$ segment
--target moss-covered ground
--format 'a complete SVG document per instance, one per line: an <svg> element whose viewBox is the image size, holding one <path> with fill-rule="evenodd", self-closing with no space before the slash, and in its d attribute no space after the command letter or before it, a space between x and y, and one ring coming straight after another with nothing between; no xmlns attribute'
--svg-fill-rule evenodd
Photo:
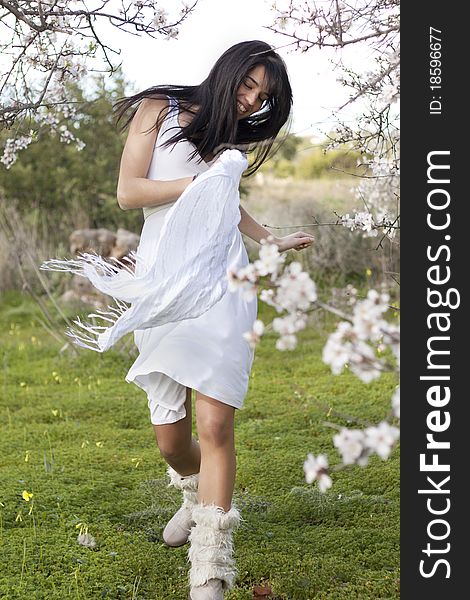
<svg viewBox="0 0 470 600"><path fill-rule="evenodd" d="M157 450L144 392L123 379L133 359L112 350L102 355L83 349L77 358L59 352L61 345L34 322L35 307L22 296L11 294L1 300L0 343L0 599L187 599L187 546L170 550L162 542L162 528L180 504L180 493L166 485L165 462ZM324 421L346 424L346 415L372 422L380 420L388 411L395 380L392 374L366 386L349 372L335 377L321 359L321 351L334 321L326 317L301 333L299 346L289 353L274 349L275 338L268 334L257 348L245 408L236 412L237 473L234 500L245 520L234 536L238 578L237 587L227 595L227 600L250 600L255 586L271 587L271 600L321 600L399 598L399 456L396 448L388 462L374 456L367 468L354 467L333 474L334 486L324 495L304 480L303 463L308 453L328 452L331 464L340 460L330 440L334 432ZM76 543L81 522L98 541L94 550ZM260 318L267 320L271 309L260 303ZM23 498L24 490L33 495L28 501Z"/></svg>

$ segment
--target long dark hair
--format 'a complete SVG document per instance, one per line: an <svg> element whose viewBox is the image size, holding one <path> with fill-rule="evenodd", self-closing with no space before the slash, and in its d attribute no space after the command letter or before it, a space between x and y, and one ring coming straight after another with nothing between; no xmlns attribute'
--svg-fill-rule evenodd
<svg viewBox="0 0 470 600"><path fill-rule="evenodd" d="M134 116L141 101L147 97L166 99L166 95L176 98L180 109L188 111L193 117L190 123L183 127L164 144L169 145L185 139L189 140L196 148L190 157L200 159L211 154L217 154L224 148L238 147L247 153L256 152L255 159L243 176L252 175L262 164L276 152L287 137L291 122L292 92L285 63L269 44L262 41L255 40L241 42L232 46L221 55L212 68L208 76L201 84L194 86L161 85L152 87L134 95L120 99L113 107L117 116L117 125L128 109L134 107L129 117L122 127L121 132L126 128ZM258 112L242 119L237 118L236 94L247 73L258 65L264 65L269 94ZM159 126L165 117L162 110L150 131ZM273 144L282 128L287 122L287 128L274 149ZM196 111L190 109L194 105L200 108Z"/></svg>

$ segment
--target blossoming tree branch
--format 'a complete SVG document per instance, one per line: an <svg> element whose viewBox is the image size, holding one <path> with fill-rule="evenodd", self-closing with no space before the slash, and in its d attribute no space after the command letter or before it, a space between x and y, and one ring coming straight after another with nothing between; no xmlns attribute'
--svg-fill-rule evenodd
<svg viewBox="0 0 470 600"><path fill-rule="evenodd" d="M171 4L171 14L156 0L124 0L120 3L113 0L38 0L0 0L0 125L12 132L0 154L0 160L8 169L17 159L18 153L44 134L56 134L63 143L73 143L79 151L84 148L84 143L74 135L72 130L78 108L69 101L66 89L67 83L84 77L88 72L95 71L114 73L120 52L109 46L101 27L108 24L130 35L145 35L155 38L171 39L178 36L178 27L196 7L197 0L190 5L180 2ZM21 129L29 118L30 125L26 131Z"/></svg>
<svg viewBox="0 0 470 600"><path fill-rule="evenodd" d="M358 0L348 3L337 0L332 0L321 3L302 3L295 0L276 0L272 5L274 20L267 28L282 37L299 52L308 52L315 48L334 49L335 57L332 68L338 70L338 80L349 92L349 99L340 106L332 108L332 115L337 124L333 133L325 130L324 134L330 139L329 150L344 145L360 152L362 159L358 159L358 168L364 170L356 190L358 208L355 214L341 216L342 224L352 230L361 229L368 236L375 236L380 233L390 239L394 238L399 227L399 116L398 103L400 91L400 54L399 41L400 23L400 0ZM356 47L366 47L368 51L367 69L361 72L353 69L347 62ZM360 102L361 109L353 125L341 116L344 109Z"/></svg>
<svg viewBox="0 0 470 600"><path fill-rule="evenodd" d="M260 300L274 307L278 313L284 313L282 317L277 317L267 326L260 320L256 320L252 330L243 334L253 348L266 330L271 329L279 335L275 345L279 351L291 350L297 346L296 333L308 325L308 312L316 305L343 318L329 338L323 350L323 361L330 366L334 374L340 374L346 366L366 384L378 378L384 372L399 372L400 331L398 325L385 319L384 315L389 309L389 295L370 289L365 299L359 301L352 296L353 312L350 316L318 300L315 283L297 260L284 267L285 255L280 253L277 244L271 243L275 238L271 237L262 241L258 260L235 272L229 271L229 290L234 291L240 289L248 300L259 293ZM371 454L376 453L384 459L388 457L399 436L399 429L390 422L400 416L400 396L398 387L391 398L391 409L389 415L377 425L372 425L363 430L342 427L334 437L334 444L342 456L342 465L357 464L365 467ZM328 458L324 455L315 456L310 452L304 464L307 483L317 480L321 491L328 489L332 483L328 470ZM394 362L387 361L378 355L386 352L387 348L391 349Z"/></svg>
<svg viewBox="0 0 470 600"><path fill-rule="evenodd" d="M350 100L333 111L338 123L328 148L333 148L346 143L360 152L363 159L357 162L367 170L356 189L356 199L363 205L352 215L338 215L338 220L328 225L342 225L365 236L382 235L377 250L385 236L395 245L399 224L399 115L396 106L399 94L399 0L358 0L348 4L335 0L319 5L289 1L276 1L272 7L276 17L269 29L292 40L298 51L305 52L313 48L333 47L343 54L356 45L366 44L373 54L375 67L363 73L356 72L340 61L340 83L350 89ZM370 383L386 372L394 372L399 380L400 332L397 320L398 308L389 305L390 294L369 290L365 299L357 300L353 287L350 300L351 313L346 313L329 304L319 301L315 283L297 260L284 267L285 255L280 253L274 237L262 241L259 259L237 272L229 272L229 286L232 291L241 288L247 298L259 293L260 300L274 307L280 315L267 325L257 319L252 330L245 333L246 340L254 347L269 328L278 334L276 348L282 351L291 350L297 346L296 333L307 326L309 312L318 307L333 313L342 319L328 339L323 351L323 360L336 376L347 368L365 383ZM399 437L400 393L398 384L390 399L389 411L380 422L361 429L331 425L337 429L332 441L340 456L339 462L332 468L326 455L309 452L303 466L307 483L317 482L322 493L332 486L331 472L352 465L365 466L373 453L387 460ZM362 108L354 127L340 120L341 109L360 100Z"/></svg>

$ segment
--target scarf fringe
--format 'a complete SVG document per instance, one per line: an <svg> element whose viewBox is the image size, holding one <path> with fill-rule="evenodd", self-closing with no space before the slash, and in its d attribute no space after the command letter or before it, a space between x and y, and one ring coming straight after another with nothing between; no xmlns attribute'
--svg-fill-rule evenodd
<svg viewBox="0 0 470 600"><path fill-rule="evenodd" d="M90 266L103 271L102 276L114 276L121 271L125 271L134 276L134 270L139 258L135 251L130 251L128 256L118 259L115 257L107 257L107 260L95 253L83 252L78 252L78 259L51 259L43 262L40 267L41 270L57 271L62 272L69 272L83 277L87 277L86 267ZM118 265L117 267L107 261L112 261Z"/></svg>

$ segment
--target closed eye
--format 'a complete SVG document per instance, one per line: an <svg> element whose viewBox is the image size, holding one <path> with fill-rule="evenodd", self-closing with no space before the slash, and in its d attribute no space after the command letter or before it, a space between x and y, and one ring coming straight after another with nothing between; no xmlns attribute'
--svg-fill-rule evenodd
<svg viewBox="0 0 470 600"><path fill-rule="evenodd" d="M268 100L268 97L264 98L264 99L260 97L259 96L259 100L263 103ZM250 90L253 89L253 88L249 86L245 81L244 83L245 87Z"/></svg>

